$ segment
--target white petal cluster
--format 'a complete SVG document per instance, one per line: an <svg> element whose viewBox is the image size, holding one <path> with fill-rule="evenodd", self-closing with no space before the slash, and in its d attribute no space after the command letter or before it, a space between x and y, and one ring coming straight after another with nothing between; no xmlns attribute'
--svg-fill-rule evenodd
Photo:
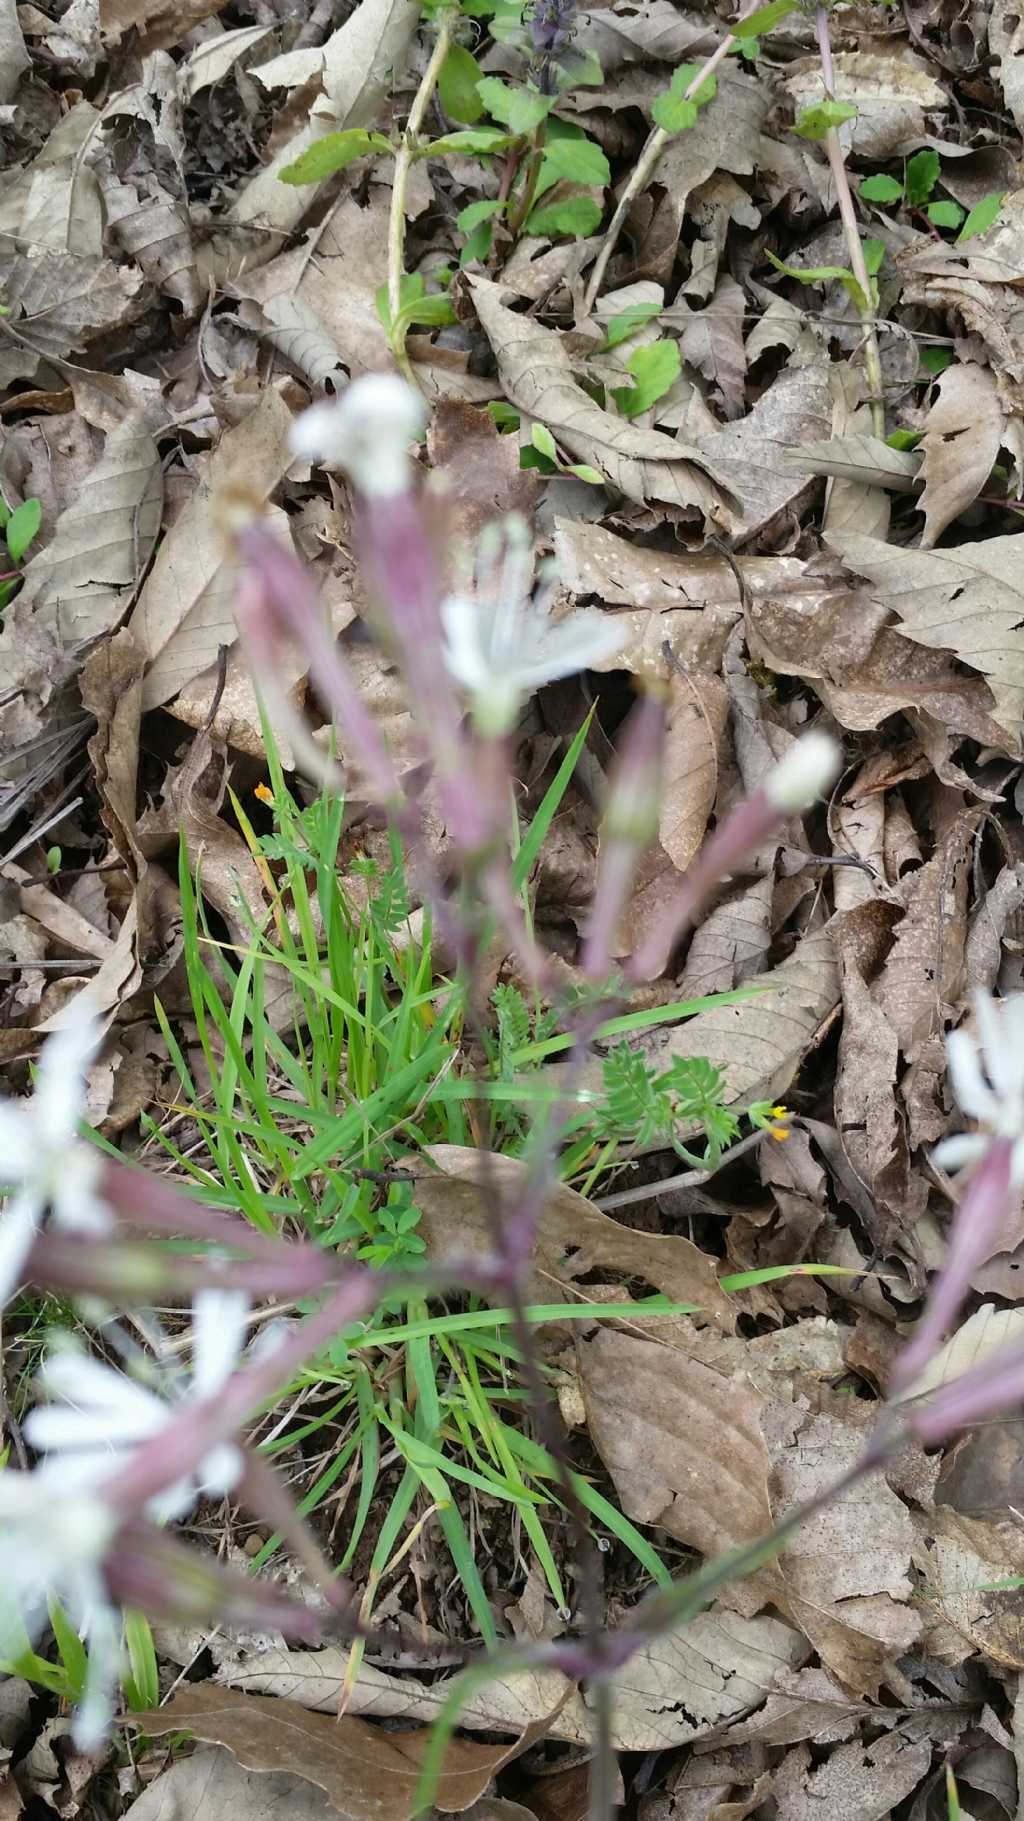
<svg viewBox="0 0 1024 1821"><path fill-rule="evenodd" d="M623 645L624 629L609 613L582 609L556 621L551 617L552 585L544 585L535 592L532 543L528 527L518 515L510 515L499 525L487 526L477 543L474 571L465 588L448 596L441 605L446 661L451 675L470 696L477 725L491 735L510 731L524 699L545 684L607 660Z"/></svg>
<svg viewBox="0 0 1024 1821"><path fill-rule="evenodd" d="M390 374L368 374L352 382L337 402L319 402L300 415L292 427L290 441L293 455L342 469L366 496L384 499L401 494L410 486L412 471L408 445L422 436L425 420L423 401L405 381Z"/></svg>
<svg viewBox="0 0 1024 1821"><path fill-rule="evenodd" d="M979 991L973 1001L978 1037L961 1028L946 1038L947 1059L954 1092L962 1113L984 1129L942 1140L934 1152L935 1161L944 1169L955 1171L978 1162L984 1156L994 1136L1013 1140L1013 1179L1024 1183L1024 994L1016 994L999 1001Z"/></svg>
<svg viewBox="0 0 1024 1821"><path fill-rule="evenodd" d="M16 1656L37 1639L48 1620L48 1602L57 1599L75 1630L88 1642L88 1668L84 1693L74 1719L73 1737L80 1750L95 1747L105 1735L113 1709L113 1696L120 1656L120 1619L109 1600L102 1573L102 1562L116 1534L120 1519L89 1489L89 1476L70 1473L63 1464L20 1473L9 1468L0 1473L0 1549L4 1568L0 1582L0 1658Z"/></svg>
<svg viewBox="0 0 1024 1821"><path fill-rule="evenodd" d="M824 732L813 730L799 737L765 779L764 788L773 806L787 814L794 814L809 808L828 791L840 770L842 754L837 742Z"/></svg>
<svg viewBox="0 0 1024 1821"><path fill-rule="evenodd" d="M0 1100L0 1184L13 1191L0 1214L0 1308L18 1285L25 1261L47 1211L54 1223L66 1230L102 1235L113 1226L113 1218L97 1192L102 1163L99 1153L75 1136L84 1111L87 1070L102 1040L103 1026L87 995L79 994L67 1007L60 1026L48 1039L42 1051L33 1096L22 1101Z"/></svg>
<svg viewBox="0 0 1024 1821"><path fill-rule="evenodd" d="M193 1360L191 1374L169 1383L166 1397L73 1346L53 1351L42 1372L42 1387L53 1401L30 1412L24 1426L28 1441L53 1464L67 1463L75 1473L92 1479L112 1472L128 1453L160 1436L192 1404L217 1395L236 1367L244 1344L249 1301L242 1292L205 1290L196 1295L193 1307ZM212 1449L186 1478L166 1489L147 1508L153 1518L166 1522L186 1515L201 1494L220 1495L235 1486L243 1467L241 1452L230 1443Z"/></svg>

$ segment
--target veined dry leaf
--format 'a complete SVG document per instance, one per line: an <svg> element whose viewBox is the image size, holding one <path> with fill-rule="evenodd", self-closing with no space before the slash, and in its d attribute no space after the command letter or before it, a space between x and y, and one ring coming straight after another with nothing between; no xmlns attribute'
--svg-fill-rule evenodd
<svg viewBox="0 0 1024 1821"><path fill-rule="evenodd" d="M838 128L843 148L867 159L882 160L911 149L928 133L926 111L948 107L946 92L927 69L922 60L905 51L899 58L862 51L842 51L834 55L836 100L856 106L856 115ZM798 109L822 100L823 92L820 61L815 57L800 61L783 83Z"/></svg>
<svg viewBox="0 0 1024 1821"><path fill-rule="evenodd" d="M536 1275L532 1294L535 1301L565 1300L576 1280L597 1269L645 1280L672 1300L691 1304L726 1333L733 1330L737 1312L718 1284L714 1262L683 1236L640 1234L610 1218L569 1187L556 1184L541 1215L532 1255ZM423 1155L437 1166L436 1174L417 1173L415 1198L424 1215L420 1231L434 1260L463 1252L482 1254L492 1250L491 1213L496 1195L514 1196L526 1179L526 1166L522 1160L464 1147L434 1144Z"/></svg>
<svg viewBox="0 0 1024 1821"><path fill-rule="evenodd" d="M801 467L814 474L840 478L902 492L913 492L918 482L920 458L915 451L895 450L871 433L848 432L820 442L811 441L791 452L787 459L792 465Z"/></svg>
<svg viewBox="0 0 1024 1821"><path fill-rule="evenodd" d="M622 65L653 58L673 64L709 54L716 47L715 27L705 20L684 13L670 0L640 0L627 10L597 8L580 13L579 44L593 49L601 59L606 75Z"/></svg>
<svg viewBox="0 0 1024 1821"><path fill-rule="evenodd" d="M106 438L102 454L81 494L62 512L51 540L27 564L18 614L53 615L61 640L72 648L111 630L118 622L143 571L159 532L163 501L163 474L157 448L143 411L130 409Z"/></svg>
<svg viewBox="0 0 1024 1821"><path fill-rule="evenodd" d="M879 913L895 921L898 914L895 907L875 904L858 911L841 914L834 919L840 961L844 1011L834 1097L835 1123L851 1166L871 1192L880 1214L887 1214L894 1226L911 1226L927 1200L927 1183L912 1176L904 1127L897 1110L896 1090L899 1073L899 1038L888 1013L888 994L873 995L865 979L855 937L845 941L843 933L851 927L846 918Z"/></svg>
<svg viewBox="0 0 1024 1821"><path fill-rule="evenodd" d="M821 523L823 532L853 530L883 539L888 537L890 522L890 502L888 492L871 479L833 476L827 489ZM862 401L863 386L859 372L848 363L836 363L830 374L830 388L832 395L832 426L834 439L867 434L871 429L871 408ZM877 443L889 453L888 446L875 438Z"/></svg>
<svg viewBox="0 0 1024 1821"><path fill-rule="evenodd" d="M435 482L440 488L453 541L467 550L472 546L485 526L513 511L530 520L540 490L536 475L519 467L519 449L516 437L500 433L488 412L458 399L442 399L437 402L428 432L428 452Z"/></svg>
<svg viewBox="0 0 1024 1821"><path fill-rule="evenodd" d="M152 173L141 173L134 183L119 182L110 170L99 177L107 221L115 240L146 278L162 292L180 303L186 317L198 314L204 297L196 274L190 223L186 203L172 198Z"/></svg>
<svg viewBox="0 0 1024 1821"><path fill-rule="evenodd" d="M715 523L723 522L724 498L711 464L697 451L653 429L643 429L598 407L573 377L571 357L558 333L538 325L534 319L513 312L502 300L502 287L482 277L471 278L473 300L481 323L494 349L500 376L508 398L524 412L547 425L559 441L580 460L600 467L610 483L638 504L654 498L681 507L694 506Z"/></svg>
<svg viewBox="0 0 1024 1821"><path fill-rule="evenodd" d="M1024 903L1024 864L1005 864L971 917L964 955L965 992L990 991L995 987L1003 957L1003 947L1007 924L1018 915Z"/></svg>
<svg viewBox="0 0 1024 1821"><path fill-rule="evenodd" d="M902 1394L900 1401L922 1397L984 1362L987 1357L1001 1348L1024 1338L1024 1308L997 1309L993 1303L983 1303L956 1331L933 1356L908 1391Z"/></svg>
<svg viewBox="0 0 1024 1821"><path fill-rule="evenodd" d="M972 503L987 483L1001 447L1004 417L991 373L986 368L957 362L946 369L937 380L937 395L929 411L920 448L922 452L921 477L925 485L920 504L926 520L921 547L932 548L944 529Z"/></svg>
<svg viewBox="0 0 1024 1821"><path fill-rule="evenodd" d="M1015 0L993 0L988 16L988 47L992 56L998 60L997 71L1006 104L1020 130L1024 130L1024 20Z"/></svg>
<svg viewBox="0 0 1024 1821"><path fill-rule="evenodd" d="M786 460L806 442L829 434L831 407L827 362L823 359L806 364L793 364L783 371L747 414L714 433L700 436L700 449L739 505L729 508L731 529L746 538L799 498L810 484Z"/></svg>
<svg viewBox="0 0 1024 1821"><path fill-rule="evenodd" d="M928 1739L909 1739L896 1730L867 1745L858 1740L840 1746L821 1762L813 1763L806 1745L796 1747L772 1776L768 1786L778 1821L819 1821L824 1814L836 1821L886 1821L927 1776L932 1760L932 1742Z"/></svg>
<svg viewBox="0 0 1024 1821"><path fill-rule="evenodd" d="M996 224L961 247L923 239L898 258L902 278L901 303L959 315L967 331L982 338L1000 399L1010 416L1020 411L1024 397L1024 306L1017 278L1021 269L1024 226L1024 191L1018 189L1004 198Z"/></svg>
<svg viewBox="0 0 1024 1821"><path fill-rule="evenodd" d="M732 989L758 973L767 959L771 935L771 918L774 882L771 876L765 875L716 906L695 932L688 949L684 969L677 983L679 998L697 997Z"/></svg>
<svg viewBox="0 0 1024 1821"><path fill-rule="evenodd" d="M719 280L713 297L704 310L687 313L687 320L681 324L680 350L682 358L719 389L724 415L729 419L738 418L743 412L746 375L746 358L743 335L746 301L742 289L730 275ZM676 327L680 325L677 312L670 319Z"/></svg>
<svg viewBox="0 0 1024 1821"><path fill-rule="evenodd" d="M338 1821L338 1810L318 1787L287 1771L265 1774L246 1771L224 1747L200 1746L186 1757L176 1756L124 1811L124 1821L198 1821L202 1815L216 1815L219 1821L278 1821L286 1813L289 1821Z"/></svg>
<svg viewBox="0 0 1024 1821"><path fill-rule="evenodd" d="M729 226L733 223L750 230L760 227L762 214L754 205L746 189L725 171L715 171L689 198L688 213L698 226L700 236L690 248L691 269L680 290L683 296L708 300L719 277L719 265L725 250Z"/></svg>
<svg viewBox="0 0 1024 1821"><path fill-rule="evenodd" d="M0 235L10 236L16 250L34 254L41 250L99 259L103 250L102 206L95 174L83 156L87 140L92 136L99 119L98 111L87 101L79 99L55 127L31 164L13 177L0 200Z"/></svg>
<svg viewBox="0 0 1024 1821"><path fill-rule="evenodd" d="M247 1770L295 1774L322 1790L346 1821L409 1821L416 1811L415 1797L428 1734L383 1731L347 1713L342 1718L316 1714L290 1701L267 1699L199 1683L178 1694L156 1712L136 1716L149 1733L157 1736L184 1729L205 1741L225 1746ZM460 1813L481 1795L499 1769L547 1733L549 1716L534 1723L511 1745L482 1745L456 1737L450 1742L434 1794L435 1805L445 1813Z"/></svg>
<svg viewBox="0 0 1024 1821"><path fill-rule="evenodd" d="M138 32L141 50L147 51L176 45L195 27L222 9L226 0L99 0L100 28L105 44L114 46L132 27Z"/></svg>
<svg viewBox="0 0 1024 1821"><path fill-rule="evenodd" d="M78 350L102 332L133 319L143 308L142 275L100 257L86 257L62 252L41 250L0 259L0 278L5 304L11 313L9 320L20 341L37 356L57 361Z"/></svg>
<svg viewBox="0 0 1024 1821"><path fill-rule="evenodd" d="M243 299L239 314L242 323L260 334L294 366L314 390L324 390L328 381L337 389L347 379L341 354L328 335L313 309L301 296L280 292L258 305Z"/></svg>
<svg viewBox="0 0 1024 1821"><path fill-rule="evenodd" d="M215 524L210 506L216 489L238 481L255 497L266 499L292 462L287 442L292 416L279 384L265 389L255 410L235 428L225 433L208 461L203 477L164 541L128 624L150 663L145 688L145 708L159 706L215 659L220 645L233 643L237 635L233 609L233 572L222 533Z"/></svg>
<svg viewBox="0 0 1024 1821"><path fill-rule="evenodd" d="M747 987L769 989L740 1004L706 1011L680 1025L642 1035L634 1040L653 1063L666 1067L674 1057L706 1057L725 1074L727 1104L743 1104L753 1099L782 1097L819 1030L832 1015L840 999L838 968L831 933L827 928L806 933L791 956L774 968L746 980Z"/></svg>
<svg viewBox="0 0 1024 1821"><path fill-rule="evenodd" d="M685 872L701 846L718 789L720 753L728 715L728 696L719 677L700 673L682 678L674 674L670 680L666 719L658 840L675 868Z"/></svg>
<svg viewBox="0 0 1024 1821"><path fill-rule="evenodd" d="M22 76L31 66L18 18L16 0L0 0L0 103L10 102L14 97Z"/></svg>
<svg viewBox="0 0 1024 1821"><path fill-rule="evenodd" d="M903 1055L912 1063L929 1037L942 1030L947 1008L957 1004L962 994L969 856L972 839L984 812L974 808L959 814L943 835L932 858L907 880L907 913L896 928L892 948L872 989L896 1035Z"/></svg>
<svg viewBox="0 0 1024 1821"><path fill-rule="evenodd" d="M222 80L230 71L240 57L268 37L273 28L270 24L257 24L223 32L202 42L191 51L180 68L180 83L183 102L191 102L198 93Z"/></svg>
<svg viewBox="0 0 1024 1821"><path fill-rule="evenodd" d="M322 191L323 184L296 186L280 182L280 171L330 131L371 125L387 89L403 68L420 15L412 0L363 0L316 53L324 92L314 103L303 126L245 186L219 222L208 245L196 253L200 274L221 281L264 263L280 249L283 235L292 232ZM359 283L366 287L366 273L359 272ZM342 259L351 257L343 248Z"/></svg>

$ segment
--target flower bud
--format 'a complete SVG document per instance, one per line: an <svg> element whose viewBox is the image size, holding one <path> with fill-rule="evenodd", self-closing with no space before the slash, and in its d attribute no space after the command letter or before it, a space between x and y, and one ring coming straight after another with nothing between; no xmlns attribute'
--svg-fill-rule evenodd
<svg viewBox="0 0 1024 1821"><path fill-rule="evenodd" d="M798 739L764 781L764 789L771 804L786 815L806 810L826 793L838 774L841 762L841 751L835 740L823 732L812 730Z"/></svg>
<svg viewBox="0 0 1024 1821"><path fill-rule="evenodd" d="M401 495L410 486L412 469L407 446L422 434L424 423L424 403L405 381L391 374L368 374L352 382L337 403L317 403L295 420L290 439L293 454L343 469L366 498L388 499Z"/></svg>

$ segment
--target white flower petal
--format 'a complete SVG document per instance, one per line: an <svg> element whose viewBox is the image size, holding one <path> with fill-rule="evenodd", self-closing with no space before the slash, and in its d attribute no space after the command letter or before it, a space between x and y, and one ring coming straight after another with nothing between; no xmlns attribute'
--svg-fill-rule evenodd
<svg viewBox="0 0 1024 1821"><path fill-rule="evenodd" d="M981 1134L959 1134L940 1141L932 1152L933 1161L944 1171L956 1171L971 1164L979 1162L988 1152L990 1140Z"/></svg>
<svg viewBox="0 0 1024 1821"><path fill-rule="evenodd" d="M48 1357L41 1376L43 1386L49 1395L64 1400L77 1410L121 1415L141 1423L166 1420L167 1408L164 1400L120 1370L96 1360L76 1346L56 1348Z"/></svg>
<svg viewBox="0 0 1024 1821"><path fill-rule="evenodd" d="M250 1299L244 1292L211 1289L198 1292L193 1302L193 1349L191 1395L195 1398L212 1397L219 1391L236 1368L245 1342Z"/></svg>
<svg viewBox="0 0 1024 1821"><path fill-rule="evenodd" d="M410 485L411 465L408 452L409 444L421 435L425 419L423 402L406 382L390 374L370 374L351 383L337 404L317 403L295 420L290 438L292 453L343 468L366 495L384 498L402 493Z"/></svg>
<svg viewBox="0 0 1024 1821"><path fill-rule="evenodd" d="M946 1041L947 1060L957 1101L961 1109L968 1117L998 1126L1000 1110L999 1101L985 1080L982 1070L978 1051L972 1038L965 1031L959 1030L950 1034Z"/></svg>
<svg viewBox="0 0 1024 1821"><path fill-rule="evenodd" d="M32 1105L36 1126L43 1145L50 1149L62 1147L73 1138L84 1107L86 1073L102 1041L104 1025L88 992L81 992L64 1009L59 1026L47 1040L41 1053Z"/></svg>
<svg viewBox="0 0 1024 1821"><path fill-rule="evenodd" d="M37 1232L43 1209L30 1191L12 1197L0 1212L0 1311L21 1283L23 1269Z"/></svg>
<svg viewBox="0 0 1024 1821"><path fill-rule="evenodd" d="M11 1186L19 1184L32 1174L38 1161L39 1141L31 1101L0 1100L0 1184Z"/></svg>

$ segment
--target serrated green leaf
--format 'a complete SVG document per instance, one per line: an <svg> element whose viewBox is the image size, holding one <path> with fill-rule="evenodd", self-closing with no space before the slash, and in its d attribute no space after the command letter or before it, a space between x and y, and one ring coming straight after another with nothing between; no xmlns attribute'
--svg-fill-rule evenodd
<svg viewBox="0 0 1024 1821"><path fill-rule="evenodd" d="M1006 192L999 192L985 196L970 210L957 238L956 244L960 245L977 235L986 231L997 220Z"/></svg>
<svg viewBox="0 0 1024 1821"><path fill-rule="evenodd" d="M38 533L41 524L42 508L39 499L31 498L24 501L9 516L4 533L8 551L12 562L16 565L20 564L28 548Z"/></svg>
<svg viewBox="0 0 1024 1821"><path fill-rule="evenodd" d="M580 184L606 187L611 181L609 162L602 148L589 139L582 137L554 137L546 143L543 165L552 175L552 180L563 179ZM543 166L540 181L544 182Z"/></svg>
<svg viewBox="0 0 1024 1821"><path fill-rule="evenodd" d="M937 227L949 229L958 229L966 217L966 211L956 201L941 199L927 205L926 213L930 222Z"/></svg>
<svg viewBox="0 0 1024 1821"><path fill-rule="evenodd" d="M794 131L800 136L812 141L823 141L830 131L837 128L847 121L856 117L857 109L854 105L827 98L802 109L794 124Z"/></svg>
<svg viewBox="0 0 1024 1821"><path fill-rule="evenodd" d="M678 343L671 340L662 340L635 350L626 364L635 381L633 388L616 388L613 395L620 411L627 416L634 416L645 410L668 391L679 376L681 365Z"/></svg>
<svg viewBox="0 0 1024 1821"><path fill-rule="evenodd" d="M908 204L913 207L922 205L931 194L940 173L940 160L937 152L932 149L922 149L907 161L905 191Z"/></svg>
<svg viewBox="0 0 1024 1821"><path fill-rule="evenodd" d="M769 0L766 4L731 26L731 33L734 38L742 40L761 35L770 30L783 19L796 9L799 0Z"/></svg>
<svg viewBox="0 0 1024 1821"><path fill-rule="evenodd" d="M478 96L490 116L505 126L510 125L511 111L514 91L510 84L496 76L483 76L478 80L477 87Z"/></svg>
<svg viewBox="0 0 1024 1821"><path fill-rule="evenodd" d="M659 315L663 305L654 302L633 305L609 319L606 328L606 336L601 352L609 351L631 337L639 328Z"/></svg>
<svg viewBox="0 0 1024 1821"><path fill-rule="evenodd" d="M359 129L348 129L327 135L313 144L298 158L280 171L280 180L290 185L297 186L320 182L372 151L389 151L390 143L384 135Z"/></svg>
<svg viewBox="0 0 1024 1821"><path fill-rule="evenodd" d="M438 95L444 112L453 120L472 126L484 113L484 104L478 92L478 85L483 77L483 72L475 57L465 46L455 43L449 47L438 75Z"/></svg>
<svg viewBox="0 0 1024 1821"><path fill-rule="evenodd" d="M861 198L869 202L884 203L900 202L904 195L904 185L897 180L882 173L867 178L860 183L859 192Z"/></svg>
<svg viewBox="0 0 1024 1821"><path fill-rule="evenodd" d="M558 462L558 455L554 437L549 429L541 423L534 423L531 428L531 441L533 448L557 466Z"/></svg>
<svg viewBox="0 0 1024 1821"><path fill-rule="evenodd" d="M562 236L582 237L591 234L601 222L602 210L598 203L589 197L573 197L533 210L525 225L525 233L552 238Z"/></svg>
<svg viewBox="0 0 1024 1821"><path fill-rule="evenodd" d="M656 97L651 106L652 119L665 133L674 134L693 128L698 116L698 108L695 101L686 99L674 94L669 90Z"/></svg>
<svg viewBox="0 0 1024 1821"><path fill-rule="evenodd" d="M514 89L509 118L510 130L517 135L528 136L545 120L554 102L554 97L541 94L539 90L529 87Z"/></svg>
<svg viewBox="0 0 1024 1821"><path fill-rule="evenodd" d="M489 220L506 206L500 199L484 199L469 204L461 210L457 217L457 226L462 233L470 233L481 223Z"/></svg>
<svg viewBox="0 0 1024 1821"><path fill-rule="evenodd" d="M513 143L514 135L493 127L477 126L460 129L444 135L422 147L416 156L429 157L463 153L470 153L478 155L491 155L506 149Z"/></svg>

